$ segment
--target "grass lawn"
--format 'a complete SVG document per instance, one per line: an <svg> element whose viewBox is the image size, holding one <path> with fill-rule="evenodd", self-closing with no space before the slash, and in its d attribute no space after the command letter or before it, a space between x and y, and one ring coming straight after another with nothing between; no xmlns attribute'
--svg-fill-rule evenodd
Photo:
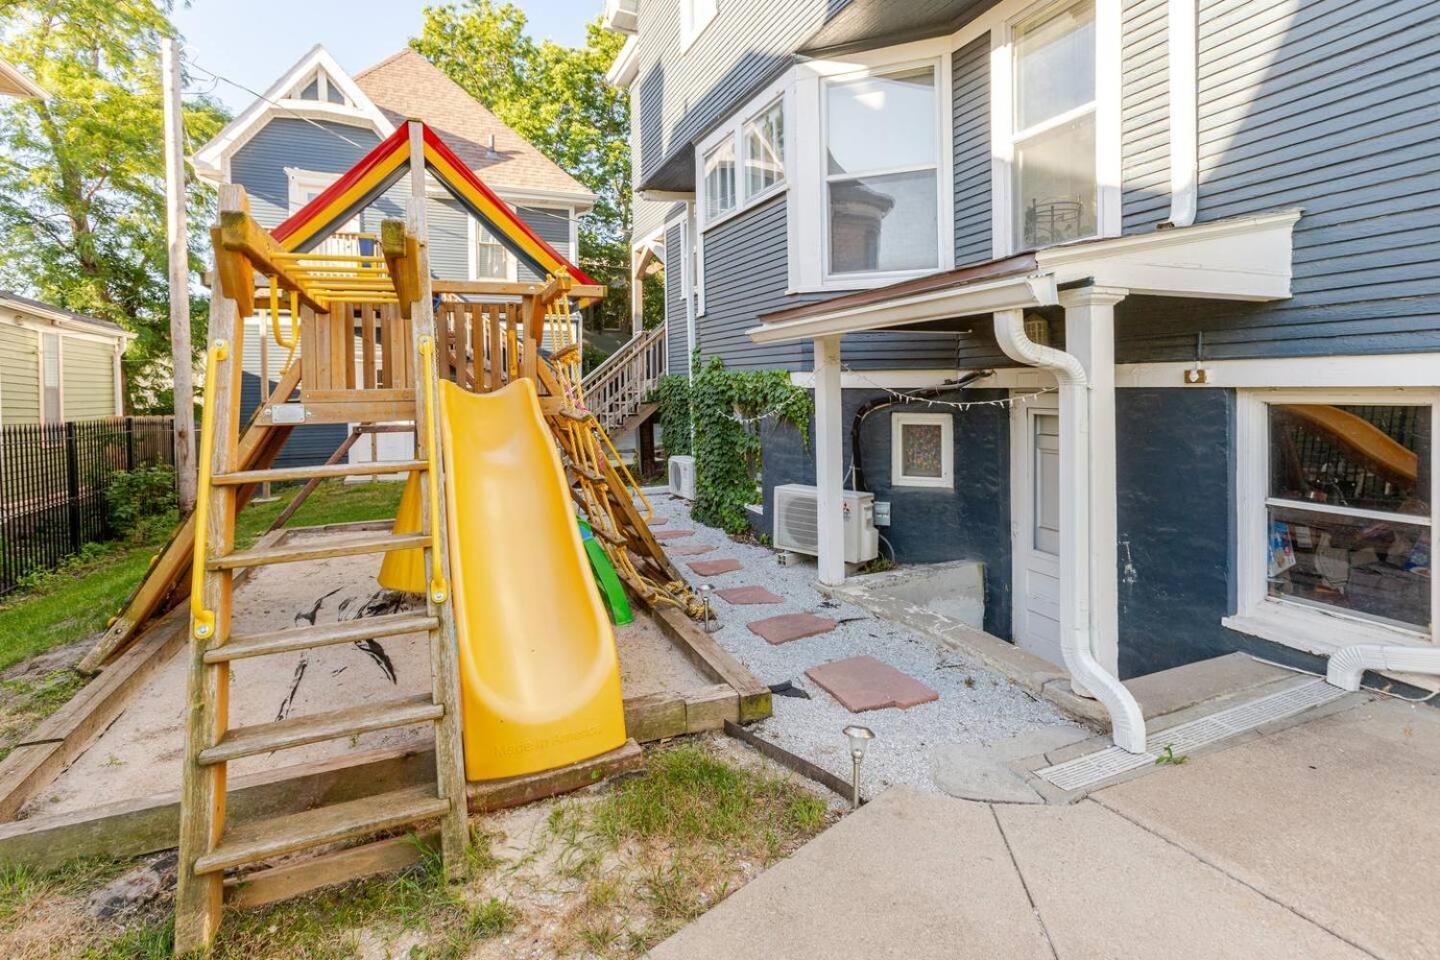
<svg viewBox="0 0 1440 960"><path fill-rule="evenodd" d="M39 654L87 639L104 628L145 574L152 556L162 549L173 529L174 521L156 517L145 534L131 540L94 545L31 588L0 601L0 671L8 670ZM0 758L19 736L63 704L84 682L68 668L44 674L0 680ZM294 527L394 517L403 484L390 482L356 484L330 481L321 484L287 525ZM263 533L300 487L296 485L275 489L282 499L273 503L253 505L241 513L236 542L247 547Z"/></svg>

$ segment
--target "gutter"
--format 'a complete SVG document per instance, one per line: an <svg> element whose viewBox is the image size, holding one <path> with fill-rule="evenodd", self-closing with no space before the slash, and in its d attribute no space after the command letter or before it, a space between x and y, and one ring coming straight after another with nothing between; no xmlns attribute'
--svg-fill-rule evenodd
<svg viewBox="0 0 1440 960"><path fill-rule="evenodd" d="M1328 683L1348 691L1359 690L1364 673L1368 670L1391 672L1402 672L1440 675L1440 648L1393 645L1364 644L1344 647L1330 657L1326 677Z"/></svg>
<svg viewBox="0 0 1440 960"><path fill-rule="evenodd" d="M1089 484L1091 469L1088 444L1089 424L1089 384L1083 365L1073 354L1035 343L1025 334L1023 309L1011 309L994 313L994 333L1002 352L1021 364L1053 371L1059 384L1061 433L1060 448L1060 547L1061 565L1060 588L1061 649L1076 693L1091 691L1110 714L1114 743L1130 753L1144 753L1147 747L1144 716L1139 705L1128 689L1096 660L1092 650L1089 554L1090 535Z"/></svg>

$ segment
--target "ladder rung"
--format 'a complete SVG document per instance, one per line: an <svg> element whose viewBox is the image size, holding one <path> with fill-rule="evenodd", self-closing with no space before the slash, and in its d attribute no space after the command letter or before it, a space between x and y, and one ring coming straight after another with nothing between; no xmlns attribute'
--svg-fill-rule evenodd
<svg viewBox="0 0 1440 960"><path fill-rule="evenodd" d="M436 796L434 785L421 785L317 808L296 814L239 824L230 828L218 846L209 853L197 858L194 868L197 874L207 874L258 862L292 852L404 826L443 815L450 810L450 801Z"/></svg>
<svg viewBox="0 0 1440 960"><path fill-rule="evenodd" d="M418 460L406 461L328 464L315 466L239 471L214 476L212 482L218 485L242 485L266 482L281 482L303 480L386 475L394 473L424 471L427 462Z"/></svg>
<svg viewBox="0 0 1440 960"><path fill-rule="evenodd" d="M435 629L438 625L437 618L414 614L393 614L385 616L352 620L319 626L295 628L248 635L236 635L223 645L206 650L204 661L211 664L254 657L291 652L348 642L355 642Z"/></svg>
<svg viewBox="0 0 1440 960"><path fill-rule="evenodd" d="M594 414L590 412L567 407L563 407L558 410L558 414L562 417L581 423L592 421L595 419Z"/></svg>
<svg viewBox="0 0 1440 960"><path fill-rule="evenodd" d="M203 765L227 762L250 756L353 735L437 720L445 710L427 694L382 703L362 705L229 730L218 744L200 752L198 760Z"/></svg>
<svg viewBox="0 0 1440 960"><path fill-rule="evenodd" d="M388 534L343 540L325 540L308 544L284 544L280 546L235 552L210 559L207 564L208 569L219 570L386 552L393 550L423 548L430 546L431 538L424 534L393 535Z"/></svg>

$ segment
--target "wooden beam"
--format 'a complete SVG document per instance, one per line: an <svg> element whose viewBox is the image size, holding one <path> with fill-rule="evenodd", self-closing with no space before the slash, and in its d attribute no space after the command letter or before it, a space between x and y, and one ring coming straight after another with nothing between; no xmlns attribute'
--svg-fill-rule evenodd
<svg viewBox="0 0 1440 960"><path fill-rule="evenodd" d="M402 316L408 320L411 316L412 304L420 298L421 284L419 274L419 245L417 237L407 229L404 220L385 219L381 227L381 246Z"/></svg>
<svg viewBox="0 0 1440 960"><path fill-rule="evenodd" d="M544 286L537 282L509 282L505 281L436 279L432 281L433 292L476 295L481 296L488 295L508 297L517 297L542 293ZM585 285L572 283L568 293L575 299L604 298L608 287L596 284Z"/></svg>
<svg viewBox="0 0 1440 960"><path fill-rule="evenodd" d="M285 252L267 231L244 210L221 211L219 226L212 232L221 282L226 294L240 304L242 315L249 316L253 312L253 297L254 285L253 273L249 274L247 283L245 275L227 276L221 250L241 255L248 261L248 265L278 279L281 287L297 292L302 303L319 314L328 313L328 306L313 298L307 291L305 285L292 275L287 260L279 255ZM244 304L227 284L232 284L248 292L250 308L244 310Z"/></svg>
<svg viewBox="0 0 1440 960"><path fill-rule="evenodd" d="M662 631L703 673L733 689L738 696L738 722L749 722L765 718L772 714L772 695L769 687L762 683L732 655L679 610L668 606L655 606L652 610L655 621Z"/></svg>

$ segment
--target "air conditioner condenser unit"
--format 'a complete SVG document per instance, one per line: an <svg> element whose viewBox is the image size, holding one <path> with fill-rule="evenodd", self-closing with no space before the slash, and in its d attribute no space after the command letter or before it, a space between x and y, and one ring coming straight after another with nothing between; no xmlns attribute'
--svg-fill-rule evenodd
<svg viewBox="0 0 1440 960"><path fill-rule="evenodd" d="M773 542L777 548L818 557L818 488L810 485L788 484L774 487L774 502ZM843 525L844 559L845 563L863 563L878 557L879 535L874 523L874 501L872 492L843 491Z"/></svg>
<svg viewBox="0 0 1440 960"><path fill-rule="evenodd" d="M693 456L685 455L675 455L668 458L668 490L671 495L691 501L695 500L695 464Z"/></svg>

